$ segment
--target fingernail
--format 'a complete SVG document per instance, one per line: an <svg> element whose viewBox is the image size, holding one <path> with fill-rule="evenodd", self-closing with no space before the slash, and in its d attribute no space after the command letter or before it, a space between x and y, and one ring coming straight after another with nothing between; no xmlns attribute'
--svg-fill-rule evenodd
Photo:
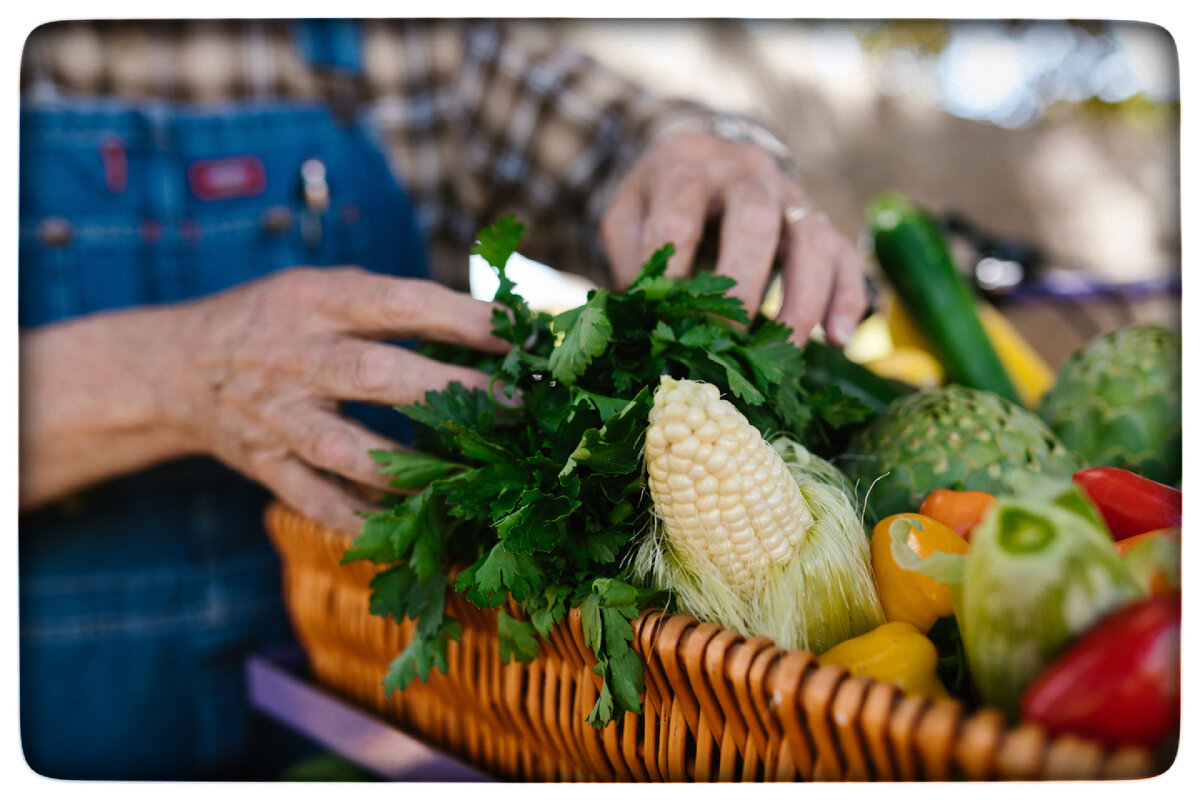
<svg viewBox="0 0 1200 800"><path fill-rule="evenodd" d="M845 344L852 336L856 328L856 324L853 319L843 316L837 316L831 322L831 329L829 332L834 339L840 344Z"/></svg>

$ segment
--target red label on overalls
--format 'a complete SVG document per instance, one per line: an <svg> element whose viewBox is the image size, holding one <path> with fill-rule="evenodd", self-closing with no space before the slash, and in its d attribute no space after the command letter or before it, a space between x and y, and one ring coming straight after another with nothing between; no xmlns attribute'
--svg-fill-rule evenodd
<svg viewBox="0 0 1200 800"><path fill-rule="evenodd" d="M252 156L239 156L227 158L199 161L192 164L188 171L189 182L193 193L197 198L207 201L255 196L262 193L266 187L266 173L264 164L259 158Z"/></svg>
<svg viewBox="0 0 1200 800"><path fill-rule="evenodd" d="M126 189L128 182L128 160L123 140L112 138L104 141L101 145L100 151L104 169L106 188L115 193L121 193Z"/></svg>

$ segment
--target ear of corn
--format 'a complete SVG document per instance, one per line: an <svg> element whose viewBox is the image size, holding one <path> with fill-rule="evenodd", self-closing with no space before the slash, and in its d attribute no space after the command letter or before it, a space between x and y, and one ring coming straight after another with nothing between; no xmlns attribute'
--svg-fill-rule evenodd
<svg viewBox="0 0 1200 800"><path fill-rule="evenodd" d="M753 594L771 565L786 562L801 544L812 519L798 487L788 476L782 459L729 402L721 399L715 385L686 382L672 386L665 382L651 413L646 445L647 469L655 503L677 546L707 556L727 584L743 595Z"/></svg>
<svg viewBox="0 0 1200 800"><path fill-rule="evenodd" d="M715 385L663 377L649 416L645 454L648 483L659 528L635 553L634 574L672 595L679 610L745 634L771 636L780 647L819 651L882 624L883 616L870 571L866 538L845 477L834 467L787 438L768 443L732 404L721 398Z"/></svg>

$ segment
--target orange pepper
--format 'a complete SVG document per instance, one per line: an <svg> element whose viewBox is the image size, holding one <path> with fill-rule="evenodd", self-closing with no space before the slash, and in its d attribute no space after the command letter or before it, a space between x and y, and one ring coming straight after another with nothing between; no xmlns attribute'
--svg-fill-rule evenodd
<svg viewBox="0 0 1200 800"><path fill-rule="evenodd" d="M1118 553L1123 556L1141 542L1154 537L1163 537L1172 540L1176 543L1181 543L1181 527L1172 527L1147 532L1139 534L1114 542L1116 548Z"/></svg>
<svg viewBox="0 0 1200 800"><path fill-rule="evenodd" d="M904 569L897 564L891 552L889 529L894 522L905 518L911 522L906 541L909 547L923 559L936 550L961 555L971 549L966 540L950 527L930 517L917 513L900 513L883 518L874 528L870 545L871 563L880 599L887 620L909 622L922 633L927 633L938 618L954 614L950 589L926 576Z"/></svg>
<svg viewBox="0 0 1200 800"><path fill-rule="evenodd" d="M1116 549L1144 590L1151 596L1163 596L1177 594L1181 589L1181 528L1173 527L1139 534L1114 542Z"/></svg>
<svg viewBox="0 0 1200 800"><path fill-rule="evenodd" d="M995 495L981 491L939 489L932 492L926 497L919 509L919 513L938 521L951 528L969 542L972 530L996 501Z"/></svg>

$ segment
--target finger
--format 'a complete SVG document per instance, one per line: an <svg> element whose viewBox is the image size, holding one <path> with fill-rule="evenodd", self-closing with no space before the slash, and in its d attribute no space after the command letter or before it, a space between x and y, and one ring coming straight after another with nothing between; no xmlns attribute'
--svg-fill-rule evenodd
<svg viewBox="0 0 1200 800"><path fill-rule="evenodd" d="M666 170L650 191L647 203L647 215L642 228L640 259L643 263L660 248L669 242L675 246L675 253L668 263L667 275L685 276L691 269L704 229L710 198L709 182L702 165L691 162L679 162Z"/></svg>
<svg viewBox="0 0 1200 800"><path fill-rule="evenodd" d="M771 183L759 180L741 180L729 185L724 201L724 212L721 224L719 253L715 272L734 278L738 282L729 293L742 300L748 313L752 317L757 313L779 244L781 231L781 202L778 192Z"/></svg>
<svg viewBox="0 0 1200 800"><path fill-rule="evenodd" d="M848 245L843 248L837 262L838 267L834 277L834 282L827 312L823 323L829 339L835 344L843 347L854 333L867 310L868 302L863 262L859 254Z"/></svg>
<svg viewBox="0 0 1200 800"><path fill-rule="evenodd" d="M257 459L257 478L281 500L309 519L337 530L357 534L364 523L361 514L375 511L376 507L338 485L332 480L294 457Z"/></svg>
<svg viewBox="0 0 1200 800"><path fill-rule="evenodd" d="M343 336L338 337L321 351L307 379L308 385L318 396L383 405L405 405L422 401L428 391L443 389L454 381L469 389L487 389L491 378L485 373L462 366L447 364L425 357L399 346Z"/></svg>
<svg viewBox="0 0 1200 800"><path fill-rule="evenodd" d="M497 304L478 300L465 293L455 291L429 280L397 278L358 270L331 270L325 280L323 296L319 300L319 310L329 319L349 330L366 335L427 339L462 345L490 352L507 352L509 344L492 335L492 316Z"/></svg>
<svg viewBox="0 0 1200 800"><path fill-rule="evenodd" d="M642 264L641 253L641 229L645 207L645 200L640 189L639 173L635 173L621 184L601 223L600 230L601 241L610 263L610 271L618 288L626 288L637 275Z"/></svg>
<svg viewBox="0 0 1200 800"><path fill-rule="evenodd" d="M384 489L389 487L390 478L380 473L371 451L392 451L400 447L395 442L371 431L360 424L331 413L314 408L309 412L294 412L284 433L285 441L302 461L310 466L368 486Z"/></svg>
<svg viewBox="0 0 1200 800"><path fill-rule="evenodd" d="M807 217L789 226L783 271L784 287L783 299L778 319L794 328L793 341L800 346L807 342L817 322L821 320L827 307L837 267L835 254L838 241L837 235L821 217Z"/></svg>

